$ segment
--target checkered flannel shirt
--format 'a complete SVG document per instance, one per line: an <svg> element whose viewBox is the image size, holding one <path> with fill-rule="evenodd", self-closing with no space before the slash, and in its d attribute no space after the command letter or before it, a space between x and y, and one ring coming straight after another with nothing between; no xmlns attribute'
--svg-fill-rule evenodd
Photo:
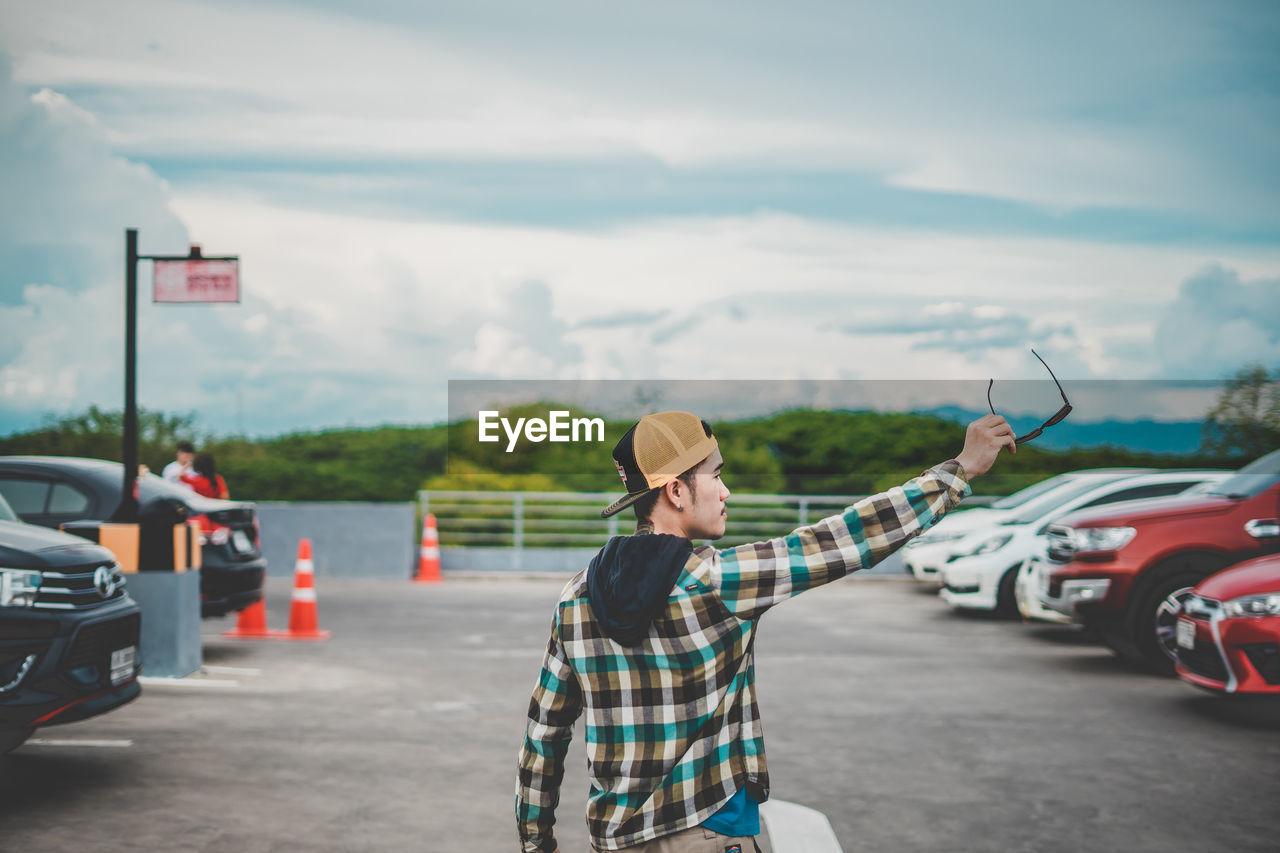
<svg viewBox="0 0 1280 853"><path fill-rule="evenodd" d="M523 851L555 850L553 823L573 724L584 711L590 791L586 819L593 845L606 851L629 847L697 825L716 812L740 788L750 785L767 797L768 777L754 683L753 644L756 621L770 607L792 596L876 564L932 523L970 492L960 463L950 460L901 486L858 502L843 512L782 537L719 551L707 545L692 551L666 603L642 644L628 648L607 637L588 603L586 569L567 583L557 607L540 676L532 696L518 770L515 812Z"/></svg>

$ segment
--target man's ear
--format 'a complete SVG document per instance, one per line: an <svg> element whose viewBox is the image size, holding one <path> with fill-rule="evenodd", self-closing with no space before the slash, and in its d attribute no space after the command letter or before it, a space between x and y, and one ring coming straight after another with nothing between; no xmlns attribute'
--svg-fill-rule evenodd
<svg viewBox="0 0 1280 853"><path fill-rule="evenodd" d="M682 490L685 484L677 478L674 478L663 485L663 493L673 506L681 506L684 497Z"/></svg>

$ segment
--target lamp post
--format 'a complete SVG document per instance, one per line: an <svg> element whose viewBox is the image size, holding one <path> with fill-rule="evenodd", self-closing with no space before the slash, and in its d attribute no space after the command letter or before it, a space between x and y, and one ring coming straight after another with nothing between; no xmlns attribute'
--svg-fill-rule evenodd
<svg viewBox="0 0 1280 853"><path fill-rule="evenodd" d="M125 390L122 458L124 465L121 501L109 520L113 522L134 523L138 521L137 479L138 467L137 360L137 265L140 260L154 261L156 285L153 302L239 302L239 279L238 256L204 257L199 246L191 245L188 255L139 255L137 250L138 228L126 228L125 311Z"/></svg>

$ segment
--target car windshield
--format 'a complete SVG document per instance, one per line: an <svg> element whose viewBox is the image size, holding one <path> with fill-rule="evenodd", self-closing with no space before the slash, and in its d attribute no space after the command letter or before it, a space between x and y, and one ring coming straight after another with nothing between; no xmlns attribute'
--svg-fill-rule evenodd
<svg viewBox="0 0 1280 853"><path fill-rule="evenodd" d="M1233 476L1214 484L1209 493L1237 498L1245 498L1252 497L1264 491L1280 479L1280 449L1263 456L1240 469Z"/></svg>
<svg viewBox="0 0 1280 853"><path fill-rule="evenodd" d="M1006 510L1015 509L1065 483L1072 479L1071 475L1064 474L1055 476L1034 484L997 500L988 506L993 509Z"/></svg>
<svg viewBox="0 0 1280 853"><path fill-rule="evenodd" d="M19 520L14 512L2 495L0 495L0 520L15 522Z"/></svg>
<svg viewBox="0 0 1280 853"><path fill-rule="evenodd" d="M1083 475L1054 491L1043 499L1030 502L1025 508L1002 522L1007 525L1028 524L1035 522L1053 510L1074 499L1098 487L1132 475L1120 475L1091 474Z"/></svg>

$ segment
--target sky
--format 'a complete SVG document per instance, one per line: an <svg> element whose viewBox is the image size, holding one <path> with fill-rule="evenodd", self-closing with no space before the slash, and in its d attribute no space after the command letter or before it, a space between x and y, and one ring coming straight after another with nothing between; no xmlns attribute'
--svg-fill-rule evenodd
<svg viewBox="0 0 1280 853"><path fill-rule="evenodd" d="M1043 380L1033 345L1069 388L1073 380L1217 380L1249 362L1280 363L1280 5L1262 2L817 2L593 3L120 0L115 3L0 0L0 435L37 426L50 416L122 405L124 229L139 228L141 252L240 255L243 295L240 305L151 305L149 263L140 263L139 404L194 416L204 431L258 435L356 425L439 422L447 416L449 380L940 380L980 390L988 379ZM1177 417L1157 393L1134 415Z"/></svg>

